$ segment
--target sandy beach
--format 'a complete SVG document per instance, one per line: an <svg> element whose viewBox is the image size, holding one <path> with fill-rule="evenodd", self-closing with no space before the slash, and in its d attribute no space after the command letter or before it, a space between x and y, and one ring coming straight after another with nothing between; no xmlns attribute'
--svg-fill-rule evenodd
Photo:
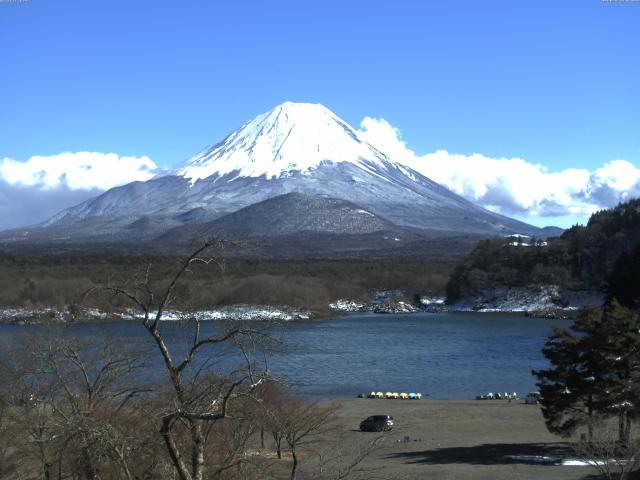
<svg viewBox="0 0 640 480"><path fill-rule="evenodd" d="M335 400L340 406L337 413L339 423L345 435L356 443L366 436L372 437L379 434L358 432L359 422L371 414L389 414L394 416L396 426L385 441L384 446L373 453L362 463L362 467L376 472L376 478L403 479L472 479L476 480L521 479L578 479L596 473L591 467L542 464L527 459L514 459L509 456L531 456L554 455L569 457L573 454L562 439L549 433L545 426L539 405L527 405L521 400L468 401L446 400L401 400L343 398Z"/></svg>

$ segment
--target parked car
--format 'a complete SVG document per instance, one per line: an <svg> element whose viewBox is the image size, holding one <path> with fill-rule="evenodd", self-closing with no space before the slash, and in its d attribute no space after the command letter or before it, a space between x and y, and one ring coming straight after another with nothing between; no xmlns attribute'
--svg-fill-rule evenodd
<svg viewBox="0 0 640 480"><path fill-rule="evenodd" d="M388 415L375 415L367 418L360 423L360 431L387 431L391 430L394 424L393 416Z"/></svg>
<svg viewBox="0 0 640 480"><path fill-rule="evenodd" d="M526 395L525 400L525 404L537 404L539 401L540 397L540 393L538 392L531 392Z"/></svg>

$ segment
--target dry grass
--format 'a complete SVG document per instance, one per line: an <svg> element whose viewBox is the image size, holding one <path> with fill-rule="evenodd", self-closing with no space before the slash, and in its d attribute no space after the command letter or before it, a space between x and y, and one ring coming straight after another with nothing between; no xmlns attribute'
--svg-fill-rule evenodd
<svg viewBox="0 0 640 480"><path fill-rule="evenodd" d="M595 473L592 468L546 465L511 460L509 455L572 455L571 449L546 430L540 408L534 405L526 405L519 401L467 401L342 399L337 414L343 432L355 442L370 434L357 431L359 422L367 416L375 414L392 414L397 425L383 446L362 462L362 467L377 472L378 478L399 479L447 479L500 480L579 479Z"/></svg>

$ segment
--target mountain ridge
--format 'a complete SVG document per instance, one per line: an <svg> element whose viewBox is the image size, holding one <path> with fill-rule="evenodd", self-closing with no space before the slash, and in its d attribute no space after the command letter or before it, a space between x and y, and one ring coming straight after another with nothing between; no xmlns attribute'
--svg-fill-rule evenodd
<svg viewBox="0 0 640 480"><path fill-rule="evenodd" d="M143 182L135 182L111 189L96 197L58 213L38 228L24 229L3 235L3 239L46 238L48 233L59 231L60 242L67 236L77 240L102 237L114 241L129 237L132 223L141 229L139 239L148 241L176 228L210 222L241 209L281 195L297 192L305 195L338 199L351 203L402 228L491 236L515 233L542 236L541 229L481 208L401 163L395 161L359 137L356 130L322 105L286 102L246 123L219 142L207 147L165 175ZM147 233L142 230L145 224L151 228Z"/></svg>
<svg viewBox="0 0 640 480"><path fill-rule="evenodd" d="M338 235L365 234L382 231L400 230L393 223L368 211L353 203L339 199L306 195L298 192L292 192L271 198L248 206L210 222L199 224L196 230L200 236L225 238L246 239L285 236L285 235L322 233ZM179 234L180 226L162 235L164 240L168 239L174 232Z"/></svg>

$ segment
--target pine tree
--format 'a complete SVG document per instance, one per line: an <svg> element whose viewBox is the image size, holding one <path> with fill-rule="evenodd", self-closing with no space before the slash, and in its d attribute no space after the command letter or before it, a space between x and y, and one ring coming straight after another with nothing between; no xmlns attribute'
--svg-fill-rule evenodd
<svg viewBox="0 0 640 480"><path fill-rule="evenodd" d="M612 303L614 298L622 305L629 308L640 308L640 270L638 267L640 264L640 244L628 254L622 254L616 262L608 278L607 297L608 303Z"/></svg>
<svg viewBox="0 0 640 480"><path fill-rule="evenodd" d="M565 437L572 435L579 427L587 425L589 440L593 439L593 426L598 415L599 393L606 389L603 376L600 371L601 365L598 349L594 349L594 342L598 337L594 334L601 321L601 313L593 308L582 312L571 327L572 333L560 327L555 327L554 332L548 339L543 349L543 353L551 365L549 369L531 372L538 377L538 385L541 395L542 410L546 425L551 432Z"/></svg>
<svg viewBox="0 0 640 480"><path fill-rule="evenodd" d="M628 444L631 421L640 416L640 392L638 388L640 376L640 338L638 314L613 300L602 310L586 309L581 313L571 327L572 332L557 327L544 345L543 352L551 364L549 369L534 371L541 394L542 411L548 429L552 432L566 437L572 435L581 426L588 426L589 442L593 437L593 428L596 421L605 418L618 417L619 441L624 445Z"/></svg>
<svg viewBox="0 0 640 480"><path fill-rule="evenodd" d="M622 306L614 299L605 306L597 334L600 340L599 349L600 362L603 367L603 377L607 386L606 392L600 396L598 409L610 416L617 415L619 422L619 441L626 446L629 440L629 435L632 419L640 416L640 393L638 389L638 381L640 377L640 337L638 317L638 312Z"/></svg>

